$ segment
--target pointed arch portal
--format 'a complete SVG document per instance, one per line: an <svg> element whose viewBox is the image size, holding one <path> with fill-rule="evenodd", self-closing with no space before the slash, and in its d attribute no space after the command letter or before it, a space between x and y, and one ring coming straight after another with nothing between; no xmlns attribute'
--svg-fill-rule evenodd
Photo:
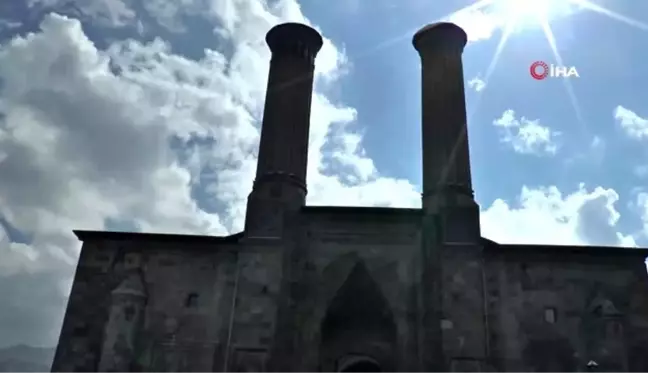
<svg viewBox="0 0 648 373"><path fill-rule="evenodd" d="M343 369L340 369L339 373L381 373L380 366L376 363L372 361L367 360L363 360L352 364L348 366Z"/></svg>
<svg viewBox="0 0 648 373"><path fill-rule="evenodd" d="M321 367L323 371L368 372L390 371L394 369L394 364L397 334L393 313L379 286L370 275L364 263L359 260L353 268L329 304L324 318L321 324L321 342L320 351Z"/></svg>

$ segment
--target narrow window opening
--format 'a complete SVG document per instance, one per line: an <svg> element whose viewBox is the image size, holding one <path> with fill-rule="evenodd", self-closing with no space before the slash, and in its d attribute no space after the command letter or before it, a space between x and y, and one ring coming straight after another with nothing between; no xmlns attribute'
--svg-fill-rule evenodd
<svg viewBox="0 0 648 373"><path fill-rule="evenodd" d="M198 305L198 294L196 293L190 293L187 297L185 303L185 307L190 308L196 308Z"/></svg>
<svg viewBox="0 0 648 373"><path fill-rule="evenodd" d="M622 329L620 323L615 321L615 322L612 323L612 335L615 336L620 335Z"/></svg>
<svg viewBox="0 0 648 373"><path fill-rule="evenodd" d="M603 316L603 307L600 305L599 305L595 307L592 312L593 314L600 317L601 316Z"/></svg>
<svg viewBox="0 0 648 373"><path fill-rule="evenodd" d="M556 310L553 308L546 308L545 311L544 316L545 314L545 320L547 323L554 324L556 323Z"/></svg>
<svg viewBox="0 0 648 373"><path fill-rule="evenodd" d="M135 312L135 310L133 306L129 306L125 308L124 313L125 320L130 322L131 320L132 322Z"/></svg>

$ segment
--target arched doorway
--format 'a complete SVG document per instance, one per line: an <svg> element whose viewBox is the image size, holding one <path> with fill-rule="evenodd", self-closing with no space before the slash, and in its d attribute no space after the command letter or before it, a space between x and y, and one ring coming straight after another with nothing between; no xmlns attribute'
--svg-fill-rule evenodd
<svg viewBox="0 0 648 373"><path fill-rule="evenodd" d="M341 369L339 373L381 373L380 368L376 362L368 360L361 360L349 365L342 369Z"/></svg>
<svg viewBox="0 0 648 373"><path fill-rule="evenodd" d="M397 337L396 327L392 311L380 288L370 275L364 263L359 261L355 265L329 305L321 325L320 366L323 371L368 372L393 371L395 367L395 356Z"/></svg>

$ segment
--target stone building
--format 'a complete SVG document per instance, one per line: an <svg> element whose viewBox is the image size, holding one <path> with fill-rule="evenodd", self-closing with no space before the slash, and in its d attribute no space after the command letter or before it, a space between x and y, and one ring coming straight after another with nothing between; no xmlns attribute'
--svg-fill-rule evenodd
<svg viewBox="0 0 648 373"><path fill-rule="evenodd" d="M283 24L272 28L265 38L272 52L256 179L248 201L245 231L226 237L87 231L75 231L83 245L53 367L54 371L435 371L584 371L592 360L600 370L648 371L648 280L644 263L648 250L605 247L578 247L535 245L502 245L480 237L479 207L473 198L467 137L462 56L467 34L452 23L439 23L422 28L412 41L420 56L422 71L423 208L413 209L306 206L306 168L314 63L323 40L315 30L301 24Z"/></svg>

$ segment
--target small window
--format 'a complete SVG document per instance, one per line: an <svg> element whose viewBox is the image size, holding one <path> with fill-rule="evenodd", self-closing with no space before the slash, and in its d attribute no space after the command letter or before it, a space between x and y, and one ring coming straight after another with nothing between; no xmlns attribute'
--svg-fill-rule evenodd
<svg viewBox="0 0 648 373"><path fill-rule="evenodd" d="M129 322L132 321L135 314L135 308L132 306L127 306L124 310L124 314L125 320Z"/></svg>
<svg viewBox="0 0 648 373"><path fill-rule="evenodd" d="M88 335L89 331L89 329L87 325L81 325L83 326L78 326L73 329L73 335L79 337L84 337Z"/></svg>
<svg viewBox="0 0 648 373"><path fill-rule="evenodd" d="M548 323L552 324L556 323L556 310L553 308L546 308L544 313L545 321Z"/></svg>
<svg viewBox="0 0 648 373"><path fill-rule="evenodd" d="M520 280L522 287L523 290L531 290L534 288L532 279L528 264L526 263L521 263L519 269L520 267Z"/></svg>
<svg viewBox="0 0 648 373"><path fill-rule="evenodd" d="M187 297L185 304L186 307L189 308L196 308L198 305L198 294L196 293L190 293Z"/></svg>

